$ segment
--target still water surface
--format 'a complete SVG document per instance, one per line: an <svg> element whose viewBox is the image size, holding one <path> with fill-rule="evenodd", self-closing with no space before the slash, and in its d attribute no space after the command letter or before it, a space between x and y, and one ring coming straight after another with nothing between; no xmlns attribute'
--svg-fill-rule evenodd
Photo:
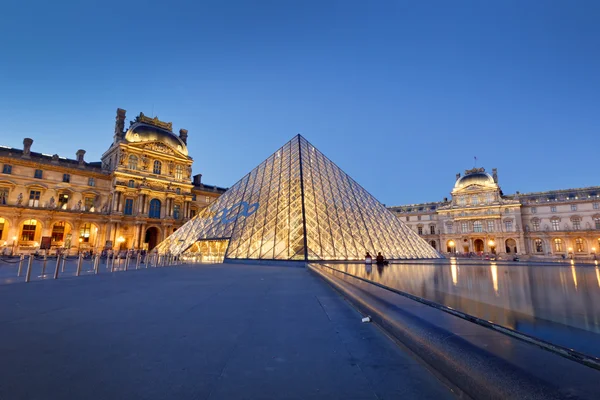
<svg viewBox="0 0 600 400"><path fill-rule="evenodd" d="M367 266L363 264L327 264L333 268L459 310L463 312L562 346L570 348L600 358L600 268L596 266L545 266L516 263L508 265L491 262L474 265L451 260L447 263L425 264L391 264L387 266Z"/></svg>

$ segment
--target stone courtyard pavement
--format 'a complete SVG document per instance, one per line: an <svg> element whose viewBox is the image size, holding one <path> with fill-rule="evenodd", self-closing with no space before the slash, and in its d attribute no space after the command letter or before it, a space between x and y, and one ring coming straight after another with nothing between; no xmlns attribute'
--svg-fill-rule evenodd
<svg viewBox="0 0 600 400"><path fill-rule="evenodd" d="M6 285L0 285L0 399L322 399L441 399L453 397L452 392L432 375L425 367L400 348L374 325L361 323L361 316L317 276L302 268L248 265L201 265L149 269Z"/></svg>

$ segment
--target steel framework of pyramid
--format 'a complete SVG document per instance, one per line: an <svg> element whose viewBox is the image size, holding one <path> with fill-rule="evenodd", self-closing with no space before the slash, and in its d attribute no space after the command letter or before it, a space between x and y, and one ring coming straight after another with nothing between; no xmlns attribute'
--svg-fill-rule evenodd
<svg viewBox="0 0 600 400"><path fill-rule="evenodd" d="M210 240L228 240L224 259L265 260L359 260L364 258L367 251L373 254L380 252L388 259L408 259L441 258L440 254L403 223L364 189L300 135L297 135L234 185L226 192L157 246L158 253L183 254L195 244Z"/></svg>

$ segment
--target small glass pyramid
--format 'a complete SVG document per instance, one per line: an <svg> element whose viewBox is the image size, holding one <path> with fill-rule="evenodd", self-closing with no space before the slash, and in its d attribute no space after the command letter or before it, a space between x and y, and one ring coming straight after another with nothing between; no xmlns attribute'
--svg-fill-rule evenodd
<svg viewBox="0 0 600 400"><path fill-rule="evenodd" d="M374 255L381 252L386 259L415 259L442 258L440 254L403 223L364 189L300 135L297 135L234 185L225 193L157 246L157 252L181 255L199 241L229 240L224 259L287 260L363 260L367 251Z"/></svg>

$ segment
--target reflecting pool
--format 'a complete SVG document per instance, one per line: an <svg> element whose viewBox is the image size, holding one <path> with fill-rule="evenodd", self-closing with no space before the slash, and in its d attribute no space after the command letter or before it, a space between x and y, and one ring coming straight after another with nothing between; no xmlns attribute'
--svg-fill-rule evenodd
<svg viewBox="0 0 600 400"><path fill-rule="evenodd" d="M325 264L333 268L461 311L492 322L589 355L600 357L600 268L596 266L545 266L516 263L508 265L489 262L480 264L464 263L453 259L446 263L418 264L392 264L385 266L358 264Z"/></svg>

